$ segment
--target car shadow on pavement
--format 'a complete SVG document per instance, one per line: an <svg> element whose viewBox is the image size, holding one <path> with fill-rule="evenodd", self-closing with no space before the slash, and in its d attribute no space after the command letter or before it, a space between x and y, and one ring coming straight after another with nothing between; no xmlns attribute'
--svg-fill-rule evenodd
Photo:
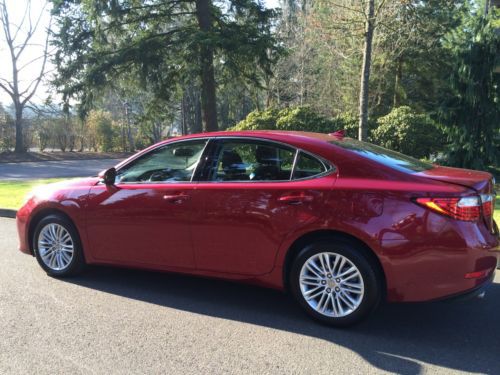
<svg viewBox="0 0 500 375"><path fill-rule="evenodd" d="M204 315L252 324L309 336L349 348L378 369L404 374L416 374L422 371L421 362L456 370L493 374L500 374L500 325L497 317L500 311L500 284L493 284L489 289L485 299L421 304L385 304L369 319L349 329L335 329L317 323L307 317L294 302L291 297L277 291L235 283L186 276L104 267L89 267L84 274L66 281L85 287L145 302Z"/></svg>

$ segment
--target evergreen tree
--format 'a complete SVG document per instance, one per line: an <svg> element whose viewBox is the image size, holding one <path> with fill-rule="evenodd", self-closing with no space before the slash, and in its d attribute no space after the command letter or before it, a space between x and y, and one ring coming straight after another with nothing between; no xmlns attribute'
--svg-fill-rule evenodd
<svg viewBox="0 0 500 375"><path fill-rule="evenodd" d="M99 88L104 87L123 76L135 76L144 87L163 100L168 100L175 91L177 85L195 76L201 91L201 107L204 131L218 130L217 114L215 64L222 64L225 70L260 85L262 71L269 75L272 62L270 50L275 50L275 41L271 32L271 19L274 15L274 11L265 9L260 2L253 0L232 0L225 3L216 4L209 0L156 0L147 2L136 0L52 0L54 6L53 11L57 24L54 43L58 49L55 60L58 70L56 84L67 98L76 97L82 102L82 109L86 110L90 108Z"/></svg>
<svg viewBox="0 0 500 375"><path fill-rule="evenodd" d="M457 28L449 44L453 58L453 68L450 81L451 87L451 94L443 103L441 110L442 116L446 124L450 144L449 149L449 155L451 164L458 166L479 169L483 169L491 164L496 165L500 160L500 74L494 74L497 54L500 49L500 38L493 26L493 20L498 17L498 13L485 14L480 10L469 13L462 28Z"/></svg>

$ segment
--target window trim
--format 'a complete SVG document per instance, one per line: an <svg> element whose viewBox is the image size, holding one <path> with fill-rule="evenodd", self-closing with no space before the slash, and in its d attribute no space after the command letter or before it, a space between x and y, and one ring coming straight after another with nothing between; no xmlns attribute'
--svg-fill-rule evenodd
<svg viewBox="0 0 500 375"><path fill-rule="evenodd" d="M282 146L295 150L294 160L289 179L285 180L243 180L225 181L203 180L199 180L196 182L205 183L212 183L219 184L224 183L229 184L238 183L236 184L245 183L276 183L295 182L315 179L324 177L337 171L337 167L324 158L298 147L279 141L257 137L235 136L218 136L212 138L216 146L218 141L245 140L273 143ZM319 174L298 179L292 179L295 172L296 163L300 152L302 152L316 159L322 163L326 170Z"/></svg>
<svg viewBox="0 0 500 375"><path fill-rule="evenodd" d="M199 182L199 180L193 180L199 170L200 166L204 163L203 157L204 157L209 145L213 140L213 137L198 137L186 139L178 140L170 142L164 143L146 152L138 153L137 156L132 159L125 164L120 166L117 170L117 174L123 168L129 165L140 158L150 153L166 147L180 143L184 143L186 142L204 140L206 141L203 149L198 160L197 165L192 174L190 181L172 181L168 182L164 181L147 181L125 182L120 182L115 184L116 186L143 185L164 185L189 184L194 184Z"/></svg>

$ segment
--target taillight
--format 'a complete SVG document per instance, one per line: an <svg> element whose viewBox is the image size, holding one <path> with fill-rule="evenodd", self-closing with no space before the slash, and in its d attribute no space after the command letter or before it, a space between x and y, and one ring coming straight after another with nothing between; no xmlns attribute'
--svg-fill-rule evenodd
<svg viewBox="0 0 500 375"><path fill-rule="evenodd" d="M430 209L435 212L451 217L458 220L467 221L476 221L480 218L481 212L481 202L479 196L468 196L470 197L454 198L417 198L415 203Z"/></svg>
<svg viewBox="0 0 500 375"><path fill-rule="evenodd" d="M486 217L492 216L493 215L494 205L493 207L494 199L494 195L490 194L481 194L480 196L481 198L483 213Z"/></svg>

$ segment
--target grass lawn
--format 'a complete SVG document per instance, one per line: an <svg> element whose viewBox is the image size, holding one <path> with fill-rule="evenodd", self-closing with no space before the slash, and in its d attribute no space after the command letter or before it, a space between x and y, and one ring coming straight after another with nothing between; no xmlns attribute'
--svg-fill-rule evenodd
<svg viewBox="0 0 500 375"><path fill-rule="evenodd" d="M36 186L58 181L65 180L60 178L54 178L52 179L29 180L27 181L0 181L0 208L9 209L18 209L21 205L26 194Z"/></svg>

